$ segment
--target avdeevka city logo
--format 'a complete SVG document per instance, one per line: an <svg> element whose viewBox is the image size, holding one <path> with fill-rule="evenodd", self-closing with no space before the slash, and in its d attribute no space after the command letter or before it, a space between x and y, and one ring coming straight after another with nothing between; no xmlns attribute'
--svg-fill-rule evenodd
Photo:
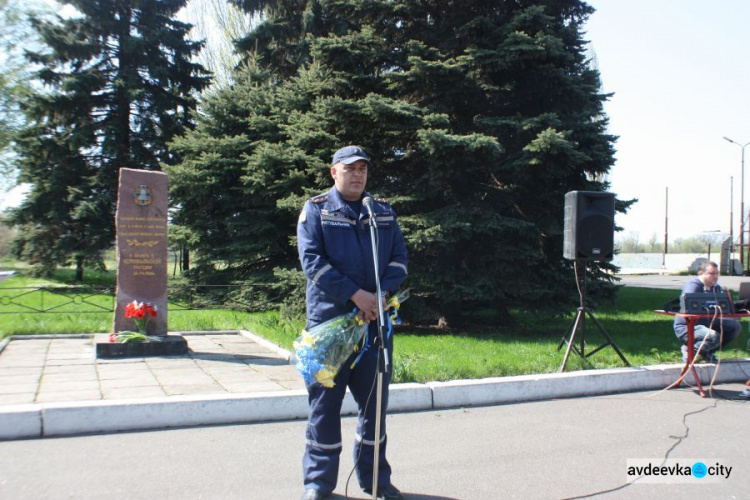
<svg viewBox="0 0 750 500"><path fill-rule="evenodd" d="M627 459L627 482L637 481L641 483L712 483L721 482L729 479L733 468L720 459L666 459L661 458L657 459Z"/></svg>
<svg viewBox="0 0 750 500"><path fill-rule="evenodd" d="M693 476L697 478L702 478L706 476L708 472L707 466L702 462L696 462L692 467L691 471Z"/></svg>

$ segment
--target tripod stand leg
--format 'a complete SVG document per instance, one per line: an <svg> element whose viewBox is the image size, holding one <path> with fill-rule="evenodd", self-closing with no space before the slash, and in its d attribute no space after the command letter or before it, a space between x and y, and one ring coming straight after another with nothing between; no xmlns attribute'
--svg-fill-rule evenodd
<svg viewBox="0 0 750 500"><path fill-rule="evenodd" d="M578 263L582 261L585 265L585 260L576 260L574 263L574 268L576 272L576 284L577 282L580 298L580 304L573 324L558 346L558 352L564 343L568 341L568 344L563 362L559 371L563 373L572 348L585 362L587 357L592 355L608 345L612 345L620 358L624 362L626 366L630 366L628 361L610 336L594 316L592 312L586 305L586 275L585 268L581 279L579 278L578 271ZM587 354L585 344L585 322L587 314L608 341ZM580 351L575 348L574 343L579 324L581 328L581 344ZM570 335L570 341L566 340L568 335Z"/></svg>
<svg viewBox="0 0 750 500"><path fill-rule="evenodd" d="M557 349L559 352L562 347L567 341L568 336L577 328L577 324L579 320L578 312L572 321L571 321L567 330L564 336L562 337Z"/></svg>
<svg viewBox="0 0 750 500"><path fill-rule="evenodd" d="M595 317L590 309L586 307L586 312L590 318L595 324L607 340L607 342L593 351L589 355L595 354L594 353L607 345L611 345L619 356L626 366L631 366L627 360L614 341Z"/></svg>
<svg viewBox="0 0 750 500"><path fill-rule="evenodd" d="M584 309L578 308L576 316L571 329L569 333L571 339L566 341L567 337L563 338L563 343L567 341L567 346L563 361L559 371L561 374L564 370L566 365L572 349L575 350L574 344L575 340L576 333L578 329L579 322L583 319L585 321Z"/></svg>

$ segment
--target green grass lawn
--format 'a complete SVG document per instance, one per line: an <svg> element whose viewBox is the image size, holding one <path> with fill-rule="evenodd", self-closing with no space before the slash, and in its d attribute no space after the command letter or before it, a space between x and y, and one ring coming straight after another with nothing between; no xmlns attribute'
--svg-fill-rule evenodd
<svg viewBox="0 0 750 500"><path fill-rule="evenodd" d="M514 311L514 326L489 329L485 327L456 331L399 328L393 355L393 373L395 382L419 382L557 372L561 364L564 352L556 349L569 327L575 311L567 317L540 317ZM661 290L623 287L615 306L602 307L593 313L633 366L680 362L679 342L674 336L670 317L657 315L652 312L679 294L679 290ZM8 309L17 306L4 304L9 293L19 293L18 287L61 285L69 284L72 277L64 270L49 281L30 277L24 271L0 284L0 335L54 333L93 333L112 331L112 312L74 313L72 305L60 306L61 313L27 314L17 309L8 315ZM212 330L249 330L287 349L292 349L292 343L303 326L301 322L282 322L277 311L254 313L226 310L209 310L191 311L169 310L169 323L171 331ZM608 346L584 361L573 353L567 364L567 370L615 367L624 366L612 347ZM748 330L743 322L743 330L737 342L721 355L723 359L748 357ZM587 317L585 339L588 353L606 340ZM111 284L114 276L110 273L88 273L86 282L90 285ZM103 304L113 298L92 294L85 303ZM24 297L15 297L13 303L24 302ZM579 330L576 344L581 339ZM65 301L64 296L54 300Z"/></svg>

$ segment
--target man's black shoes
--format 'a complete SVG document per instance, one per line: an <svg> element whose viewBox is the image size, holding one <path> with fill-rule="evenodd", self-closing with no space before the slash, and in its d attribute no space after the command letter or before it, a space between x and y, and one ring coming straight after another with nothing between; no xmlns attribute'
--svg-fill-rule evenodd
<svg viewBox="0 0 750 500"><path fill-rule="evenodd" d="M306 489L300 500L323 500L330 497L330 495L322 493L320 490L314 489Z"/></svg>
<svg viewBox="0 0 750 500"><path fill-rule="evenodd" d="M404 497L400 491L396 487L390 484L383 486L378 486L377 495L377 499L388 500L404 500ZM373 489L369 488L362 489L366 494L371 495Z"/></svg>
<svg viewBox="0 0 750 500"><path fill-rule="evenodd" d="M391 484L378 487L377 498L383 500L404 500L404 496L402 494L396 487ZM306 489L300 500L322 500L330 498L330 494L323 493L319 490L313 489ZM373 491L369 488L362 489L366 494L371 495Z"/></svg>

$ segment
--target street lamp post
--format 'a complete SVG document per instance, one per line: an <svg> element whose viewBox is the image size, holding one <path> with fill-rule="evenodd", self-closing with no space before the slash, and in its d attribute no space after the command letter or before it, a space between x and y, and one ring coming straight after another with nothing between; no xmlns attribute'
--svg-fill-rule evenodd
<svg viewBox="0 0 750 500"><path fill-rule="evenodd" d="M664 201L664 250L661 255L661 267L666 270L667 266L667 253L669 253L669 248L667 248L667 243L669 240L668 235L669 237L669 186L666 186L664 193L665 194Z"/></svg>
<svg viewBox="0 0 750 500"><path fill-rule="evenodd" d="M732 263L734 247L734 243L733 236L734 236L733 227L733 176L730 176L730 224L729 231L730 229L729 238L729 266L727 274L733 277L734 273Z"/></svg>
<svg viewBox="0 0 750 500"><path fill-rule="evenodd" d="M725 136L723 139L740 147L741 149L741 195L740 202L741 200L740 219L740 260L742 267L742 274L745 275L744 243L745 223L744 196L744 169L745 147L750 145L750 141L744 144L741 144Z"/></svg>

